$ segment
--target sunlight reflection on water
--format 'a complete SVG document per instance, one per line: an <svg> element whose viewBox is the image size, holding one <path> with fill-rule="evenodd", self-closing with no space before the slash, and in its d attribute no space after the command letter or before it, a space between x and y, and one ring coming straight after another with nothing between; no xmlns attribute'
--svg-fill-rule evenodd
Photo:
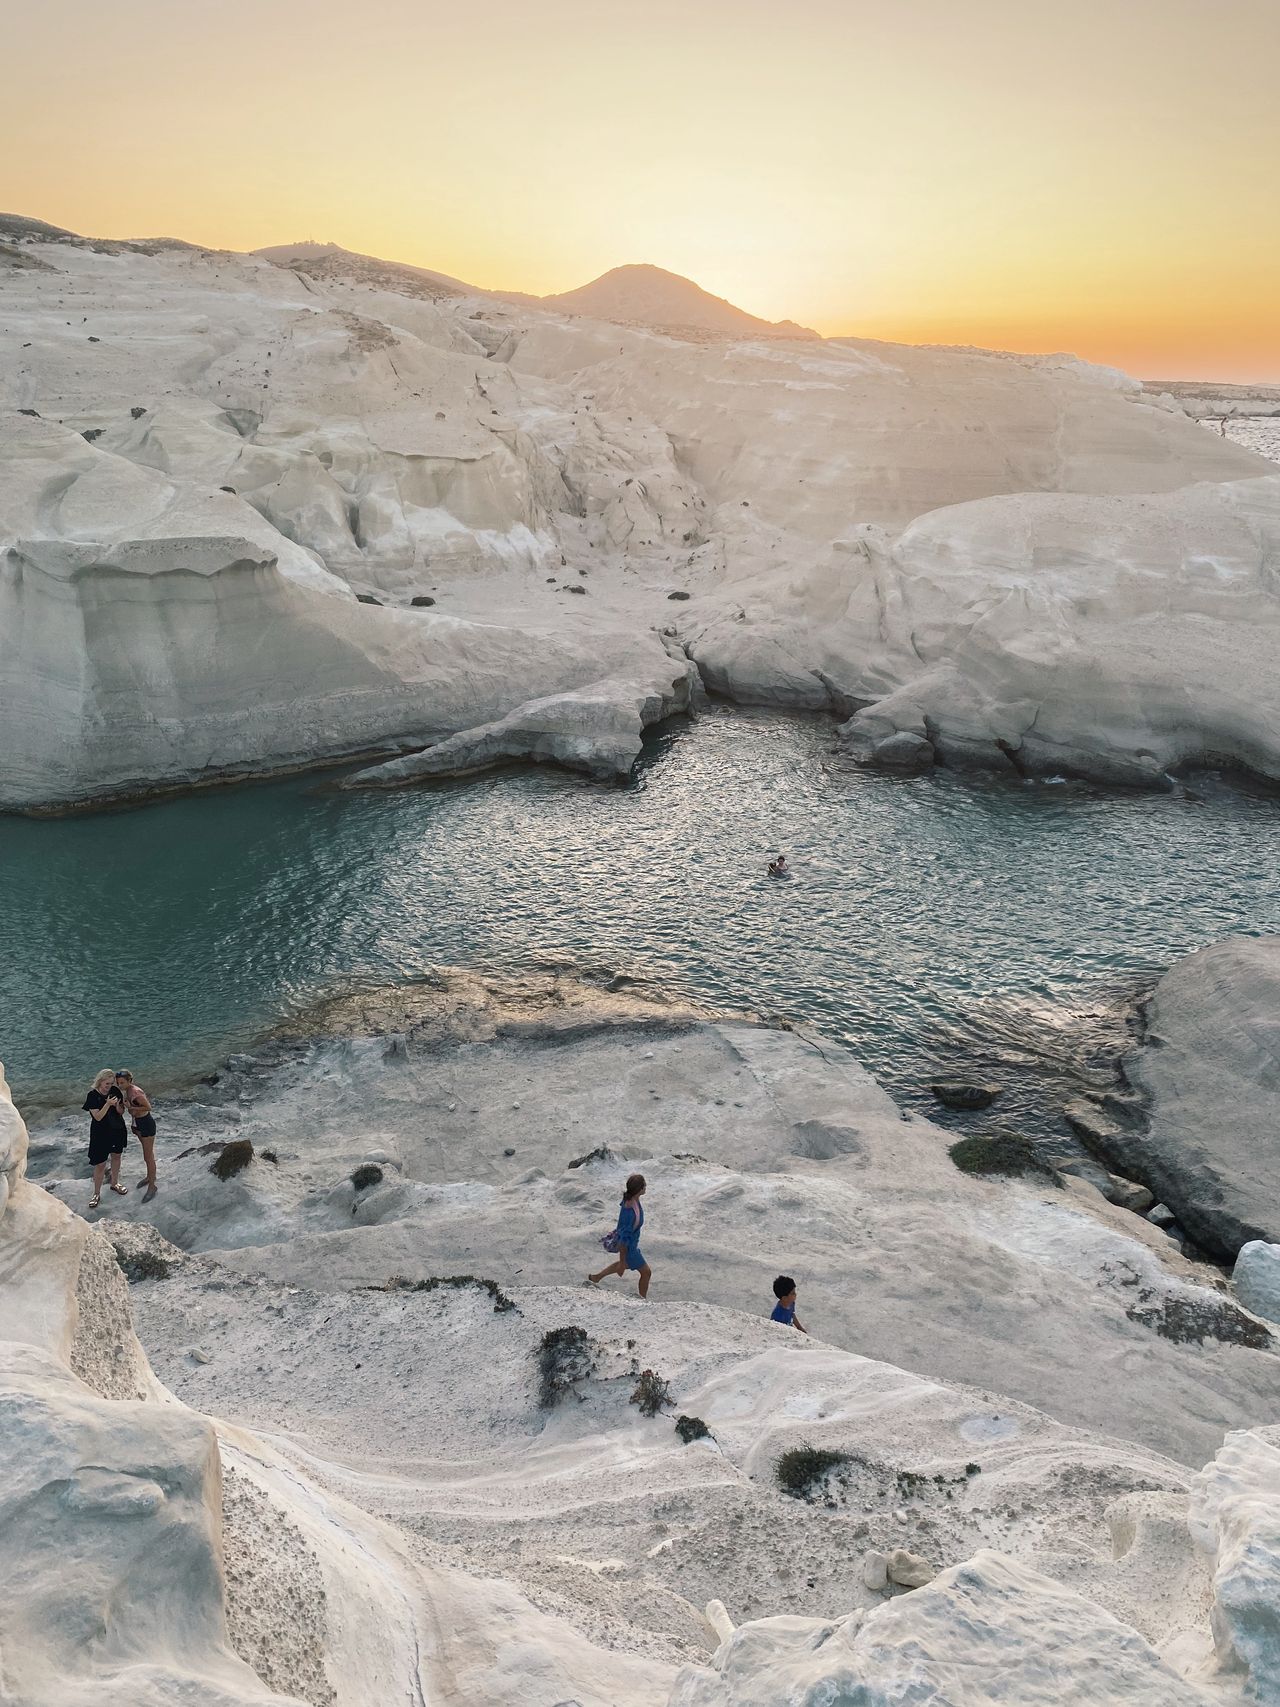
<svg viewBox="0 0 1280 1707"><path fill-rule="evenodd" d="M995 1070L1011 1087L1001 1111L1038 1131L1051 1129L1073 1076L1116 1042L1126 999L1178 955L1233 931L1280 931L1280 902L1270 877L1280 806L1215 783L1196 785L1204 800L928 777L901 780L848 769L832 752L828 720L717 710L655 738L633 787L604 791L547 771L510 772L400 794L340 795L313 777L187 796L126 812L45 822L0 818L0 1048L18 1092L80 1084L96 1067L126 1063L154 1078L201 1071L280 1016L336 986L413 976L442 963L515 970L549 954L650 977L696 996L783 1014L821 1028L851 1048L899 1100L923 1106L938 1069ZM789 884L768 881L764 860L784 846L797 873Z"/></svg>

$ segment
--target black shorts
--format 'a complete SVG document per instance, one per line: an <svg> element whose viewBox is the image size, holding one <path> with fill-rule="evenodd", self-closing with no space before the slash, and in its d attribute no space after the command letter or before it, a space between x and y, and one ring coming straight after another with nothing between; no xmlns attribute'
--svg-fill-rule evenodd
<svg viewBox="0 0 1280 1707"><path fill-rule="evenodd" d="M90 1137L88 1158L90 1165L97 1166L107 1162L112 1154L120 1154L127 1145L128 1137L127 1132L121 1131L114 1133L101 1134L95 1130Z"/></svg>
<svg viewBox="0 0 1280 1707"><path fill-rule="evenodd" d="M154 1117L150 1115L144 1115L136 1118L133 1125L133 1131L139 1138L154 1138L156 1134L156 1123Z"/></svg>

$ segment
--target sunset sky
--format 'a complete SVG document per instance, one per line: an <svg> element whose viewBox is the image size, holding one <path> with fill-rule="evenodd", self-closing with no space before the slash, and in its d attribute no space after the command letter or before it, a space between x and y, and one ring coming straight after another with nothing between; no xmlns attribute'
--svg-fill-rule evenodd
<svg viewBox="0 0 1280 1707"><path fill-rule="evenodd" d="M309 237L436 268L479 285L545 293L571 288L624 261L654 261L767 318L791 317L827 333L1071 351L1147 376L1280 380L1280 0L774 0L477 0L448 6L417 0L50 0L10 10L5 28L6 140L0 162L0 206L96 235L175 235L237 250Z"/></svg>

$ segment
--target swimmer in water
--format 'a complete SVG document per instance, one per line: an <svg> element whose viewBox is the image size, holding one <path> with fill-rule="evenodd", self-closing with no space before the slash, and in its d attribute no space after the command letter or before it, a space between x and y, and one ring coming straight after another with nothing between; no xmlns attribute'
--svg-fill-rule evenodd
<svg viewBox="0 0 1280 1707"><path fill-rule="evenodd" d="M780 853L775 859L769 862L767 869L770 876L775 877L789 876L790 874L785 854Z"/></svg>

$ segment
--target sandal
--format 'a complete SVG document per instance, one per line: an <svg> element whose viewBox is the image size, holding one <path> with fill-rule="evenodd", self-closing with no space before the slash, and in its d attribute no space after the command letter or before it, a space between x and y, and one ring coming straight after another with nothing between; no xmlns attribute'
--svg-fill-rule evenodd
<svg viewBox="0 0 1280 1707"><path fill-rule="evenodd" d="M123 1196L128 1194L129 1188L118 1184L112 1184L109 1189L115 1194Z"/></svg>
<svg viewBox="0 0 1280 1707"><path fill-rule="evenodd" d="M94 1196L90 1201L88 1205L88 1209L94 1209L100 1206L101 1201L100 1194Z"/></svg>

